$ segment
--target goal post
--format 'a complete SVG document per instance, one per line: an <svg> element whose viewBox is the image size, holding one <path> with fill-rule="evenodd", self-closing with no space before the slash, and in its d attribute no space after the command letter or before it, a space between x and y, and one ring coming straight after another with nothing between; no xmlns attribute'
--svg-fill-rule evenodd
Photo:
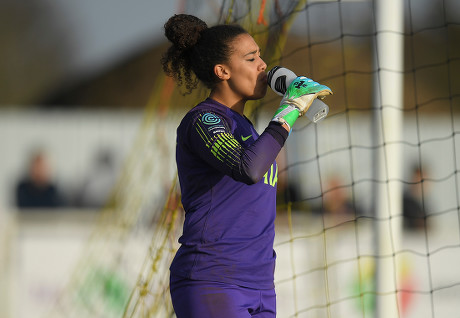
<svg viewBox="0 0 460 318"><path fill-rule="evenodd" d="M376 32L375 45L375 59L376 67L374 89L374 126L376 154L374 163L377 183L374 194L376 249L376 318L400 317L398 307L398 263L397 252L400 248L400 243L402 231L402 152L403 94L403 49L404 25L403 2L399 0L377 0L374 7Z"/></svg>

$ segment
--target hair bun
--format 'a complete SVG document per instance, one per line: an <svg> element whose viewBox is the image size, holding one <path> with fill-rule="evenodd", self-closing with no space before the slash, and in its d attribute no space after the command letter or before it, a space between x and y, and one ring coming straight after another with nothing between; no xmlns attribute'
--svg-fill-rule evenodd
<svg viewBox="0 0 460 318"><path fill-rule="evenodd" d="M177 49L183 50L192 47L196 44L200 37L200 32L207 28L207 24L203 21L195 16L184 14L173 15L164 25L165 31L165 35L169 41L175 45Z"/></svg>

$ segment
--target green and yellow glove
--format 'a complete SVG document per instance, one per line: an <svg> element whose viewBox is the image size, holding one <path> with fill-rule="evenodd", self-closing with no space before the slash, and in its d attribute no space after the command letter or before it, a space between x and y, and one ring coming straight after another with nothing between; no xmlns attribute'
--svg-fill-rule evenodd
<svg viewBox="0 0 460 318"><path fill-rule="evenodd" d="M297 119L306 113L315 99L322 99L326 96L332 94L332 90L328 87L320 84L304 76L299 76L292 81L288 87L284 96L272 120L281 124L286 123L292 130L293 125Z"/></svg>

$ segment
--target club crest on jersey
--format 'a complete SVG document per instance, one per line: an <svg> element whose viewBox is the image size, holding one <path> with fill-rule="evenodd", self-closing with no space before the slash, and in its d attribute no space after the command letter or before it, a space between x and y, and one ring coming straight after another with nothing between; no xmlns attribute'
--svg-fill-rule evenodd
<svg viewBox="0 0 460 318"><path fill-rule="evenodd" d="M212 125L220 123L221 121L220 117L217 116L217 115L210 113L204 113L202 117L202 122L207 125Z"/></svg>

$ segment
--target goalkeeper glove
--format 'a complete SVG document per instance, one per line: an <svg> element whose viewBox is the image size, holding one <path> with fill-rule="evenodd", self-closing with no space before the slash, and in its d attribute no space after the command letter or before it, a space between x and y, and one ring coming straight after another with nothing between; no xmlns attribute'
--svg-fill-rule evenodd
<svg viewBox="0 0 460 318"><path fill-rule="evenodd" d="M281 101L280 106L271 120L282 124L286 123L289 127L291 129L296 120L307 112L313 102L317 98L322 99L326 96L332 94L332 90L328 87L320 84L304 76L299 76L290 83L282 100Z"/></svg>

